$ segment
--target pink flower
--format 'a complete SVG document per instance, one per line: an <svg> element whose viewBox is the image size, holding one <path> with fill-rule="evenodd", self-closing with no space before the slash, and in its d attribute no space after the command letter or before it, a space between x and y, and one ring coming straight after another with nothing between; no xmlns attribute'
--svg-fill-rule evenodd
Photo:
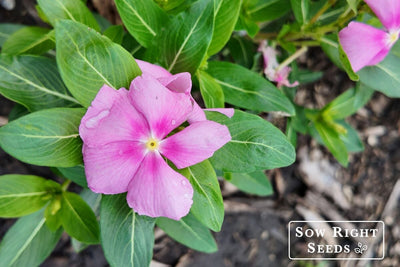
<svg viewBox="0 0 400 267"><path fill-rule="evenodd" d="M153 76L144 73L132 81L129 91L124 88L115 90L105 85L101 88L82 120L79 129L80 135L83 141L83 155L88 185L93 192L108 194L115 194L127 192L127 202L138 214L153 217L163 216L178 220L189 212L192 203L193 189L188 180L169 166L163 157L169 160L179 169L196 164L212 156L214 152L231 140L231 136L227 127L212 121L204 120L194 122L183 130L179 126L186 121L193 112L193 103L190 97L185 93L189 86L189 81L186 74L169 75L168 88L155 77L164 72L160 69L154 69ZM181 93L176 93L185 88ZM175 92L170 89L175 88Z"/></svg>
<svg viewBox="0 0 400 267"><path fill-rule="evenodd" d="M298 82L290 83L288 79L291 69L290 67L286 66L279 68L279 64L277 60L277 51L273 48L267 45L267 43L264 39L260 44L258 51L262 52L264 63L264 73L269 80L277 83L278 88L282 86L291 87L297 86L299 84Z"/></svg>
<svg viewBox="0 0 400 267"><path fill-rule="evenodd" d="M365 0L387 30L380 30L364 23L354 22L350 22L348 26L339 32L339 40L349 60L353 70L356 72L366 66L376 65L386 57L394 43L398 40L400 31L400 0Z"/></svg>

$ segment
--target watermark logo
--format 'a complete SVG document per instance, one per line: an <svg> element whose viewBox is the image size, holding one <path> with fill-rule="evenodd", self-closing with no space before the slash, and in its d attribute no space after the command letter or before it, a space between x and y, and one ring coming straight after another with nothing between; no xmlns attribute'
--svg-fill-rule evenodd
<svg viewBox="0 0 400 267"><path fill-rule="evenodd" d="M332 260L382 260L384 257L384 249L385 245L384 234L385 226L382 221L291 221L288 225L288 254L290 259L295 260L309 260L318 258Z"/></svg>

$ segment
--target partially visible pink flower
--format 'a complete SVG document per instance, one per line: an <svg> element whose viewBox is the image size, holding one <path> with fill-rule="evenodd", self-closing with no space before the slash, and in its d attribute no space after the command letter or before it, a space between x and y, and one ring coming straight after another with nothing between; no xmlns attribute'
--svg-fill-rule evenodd
<svg viewBox="0 0 400 267"><path fill-rule="evenodd" d="M291 69L290 67L286 66L279 68L279 64L277 60L277 51L273 48L267 45L267 43L264 39L260 44L258 51L262 53L263 57L264 65L264 73L269 80L277 83L277 87L285 86L288 87L293 87L299 84L296 80L294 83L290 83L288 79Z"/></svg>
<svg viewBox="0 0 400 267"><path fill-rule="evenodd" d="M234 108L226 108L202 109L193 98L191 95L192 82L190 73L186 72L173 75L163 68L159 66L143 61L135 59L143 73L150 75L157 79L158 81L169 89L174 92L183 93L189 97L193 103L193 111L189 114L188 119L189 123L206 120L206 116L204 110L214 111L219 112L231 118L234 114Z"/></svg>
<svg viewBox="0 0 400 267"><path fill-rule="evenodd" d="M193 111L193 103L186 94L174 92L168 89L153 76L144 73L132 81L129 91L124 88L115 90L105 85L101 88L82 120L78 131L83 141L83 155L88 186L93 192L108 194L115 194L127 192L127 202L138 214L153 217L162 216L177 220L186 215L189 211L192 204L193 188L186 178L171 168L166 162L163 157L167 158L179 169L196 164L212 156L214 152L231 140L231 136L227 127L212 121L204 120L193 123L184 129L173 132L184 122ZM175 84L171 74L169 85ZM176 89L183 87L185 83L181 82Z"/></svg>
<svg viewBox="0 0 400 267"><path fill-rule="evenodd" d="M341 45L349 60L353 70L356 72L366 66L376 65L386 57L392 47L399 38L400 30L400 0L364 0L366 2L377 16L386 29L382 30L378 29L366 24L357 22L350 22L348 26L339 32L339 40Z"/></svg>

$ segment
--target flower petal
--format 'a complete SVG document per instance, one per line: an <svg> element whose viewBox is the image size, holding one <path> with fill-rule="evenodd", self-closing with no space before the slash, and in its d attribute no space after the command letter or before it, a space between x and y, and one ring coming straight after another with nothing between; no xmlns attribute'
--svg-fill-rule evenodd
<svg viewBox="0 0 400 267"><path fill-rule="evenodd" d="M379 19L386 28L390 31L396 31L400 29L400 0L365 0L365 1Z"/></svg>
<svg viewBox="0 0 400 267"><path fill-rule="evenodd" d="M192 82L190 73L186 72L182 73L179 73L175 75L167 77L162 78L158 78L158 81L166 87L172 91L178 93L184 93L190 96L190 94L192 86Z"/></svg>
<svg viewBox="0 0 400 267"><path fill-rule="evenodd" d="M188 115L187 121L191 124L196 122L203 121L207 120L204 110L197 104L193 98L193 108L192 112Z"/></svg>
<svg viewBox="0 0 400 267"><path fill-rule="evenodd" d="M158 217L162 216L177 220L188 214L192 204L193 189L189 182L185 177L178 173L168 166L159 153L155 152L149 152L146 156L129 185L127 197L127 201L130 207L134 209L138 214L153 217Z"/></svg>
<svg viewBox="0 0 400 267"><path fill-rule="evenodd" d="M144 73L142 76L137 77L132 81L129 93L130 95L131 101L136 109L143 114L148 122L154 138L161 140L174 129L184 122L187 118L188 114L192 111L193 107L192 101L190 99L187 95L175 93L169 90L153 77Z"/></svg>
<svg viewBox="0 0 400 267"><path fill-rule="evenodd" d="M82 119L79 129L80 136L86 145L91 147L104 145L111 142L132 140L133 141L140 140L149 135L149 130L148 125L144 118L131 104L128 95L128 91L124 88L116 90L105 85L100 90L88 110Z"/></svg>
<svg viewBox="0 0 400 267"><path fill-rule="evenodd" d="M354 22L350 22L348 26L339 32L339 39L344 51L347 55L347 56L355 73L365 66L379 63L386 56L390 49L388 46L388 34L383 31L362 23Z"/></svg>
<svg viewBox="0 0 400 267"><path fill-rule="evenodd" d="M165 69L160 66L149 63L141 60L135 59L138 65L142 72L143 73L148 74L152 76L157 79L162 78L169 77L173 75L170 73Z"/></svg>
<svg viewBox="0 0 400 267"><path fill-rule="evenodd" d="M160 143L160 153L173 162L177 168L181 169L201 162L211 157L214 153L217 150L231 140L231 136L227 127L213 121L200 121L192 124L183 130L167 138Z"/></svg>
<svg viewBox="0 0 400 267"><path fill-rule="evenodd" d="M143 143L128 141L121 141L108 144L95 148L84 145L83 150L83 156L86 176L89 188L96 193L113 194L127 192L129 183L134 176L145 155L145 148Z"/></svg>
<svg viewBox="0 0 400 267"><path fill-rule="evenodd" d="M218 112L230 118L232 118L234 114L234 112L235 112L233 108L209 108L211 109L206 109L204 110L209 111Z"/></svg>

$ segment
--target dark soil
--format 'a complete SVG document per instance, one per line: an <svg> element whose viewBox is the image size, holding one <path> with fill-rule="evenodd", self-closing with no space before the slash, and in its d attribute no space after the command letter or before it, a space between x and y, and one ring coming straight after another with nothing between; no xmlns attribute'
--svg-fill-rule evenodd
<svg viewBox="0 0 400 267"><path fill-rule="evenodd" d="M338 205L335 198L325 192L320 191L309 184L300 168L300 164L304 159L299 155L295 164L287 168L267 172L274 185L275 193L272 197L256 197L237 191L227 184L222 183L226 214L221 233L214 233L219 249L215 254L206 254L193 251L175 242L158 230L156 232L156 241L154 251L154 260L168 266L316 266L317 262L309 262L316 265L306 265L307 262L290 261L288 257L288 248L287 225L290 220L304 220L297 208L300 204L317 212L325 219L329 219L331 210L318 211L318 204L310 203L309 198L310 192L327 201L345 220L385 220L386 225L385 234L385 260L370 262L371 266L400 266L400 212L398 200L395 209L386 216L382 215L395 185L399 178L400 170L400 100L390 99L379 93L375 93L368 105L347 120L361 135L365 148L363 152L352 154L348 168L340 167L327 150L319 145L308 136L300 136L298 150L306 149L306 155L319 150L322 156L321 160L326 161L337 170L334 178L341 184L345 197L350 205L348 209ZM312 70L324 71L324 77L319 81L299 88L296 99L297 103L309 107L321 107L353 85L346 75L331 64L320 50L315 49L308 52L307 56L300 59L300 63ZM92 246L78 254L72 248L69 238L65 233L52 254L41 266L108 266L100 246ZM0 175L12 173L33 174L55 179L54 175L49 169L28 165L20 162L0 150ZM17 1L17 7L12 11L6 11L0 7L0 22L16 22L26 24L38 24L32 1ZM7 117L13 105L12 102L0 96L0 116ZM8 229L15 220L0 220L0 240ZM325 266L355 266L343 261L326 262Z"/></svg>

